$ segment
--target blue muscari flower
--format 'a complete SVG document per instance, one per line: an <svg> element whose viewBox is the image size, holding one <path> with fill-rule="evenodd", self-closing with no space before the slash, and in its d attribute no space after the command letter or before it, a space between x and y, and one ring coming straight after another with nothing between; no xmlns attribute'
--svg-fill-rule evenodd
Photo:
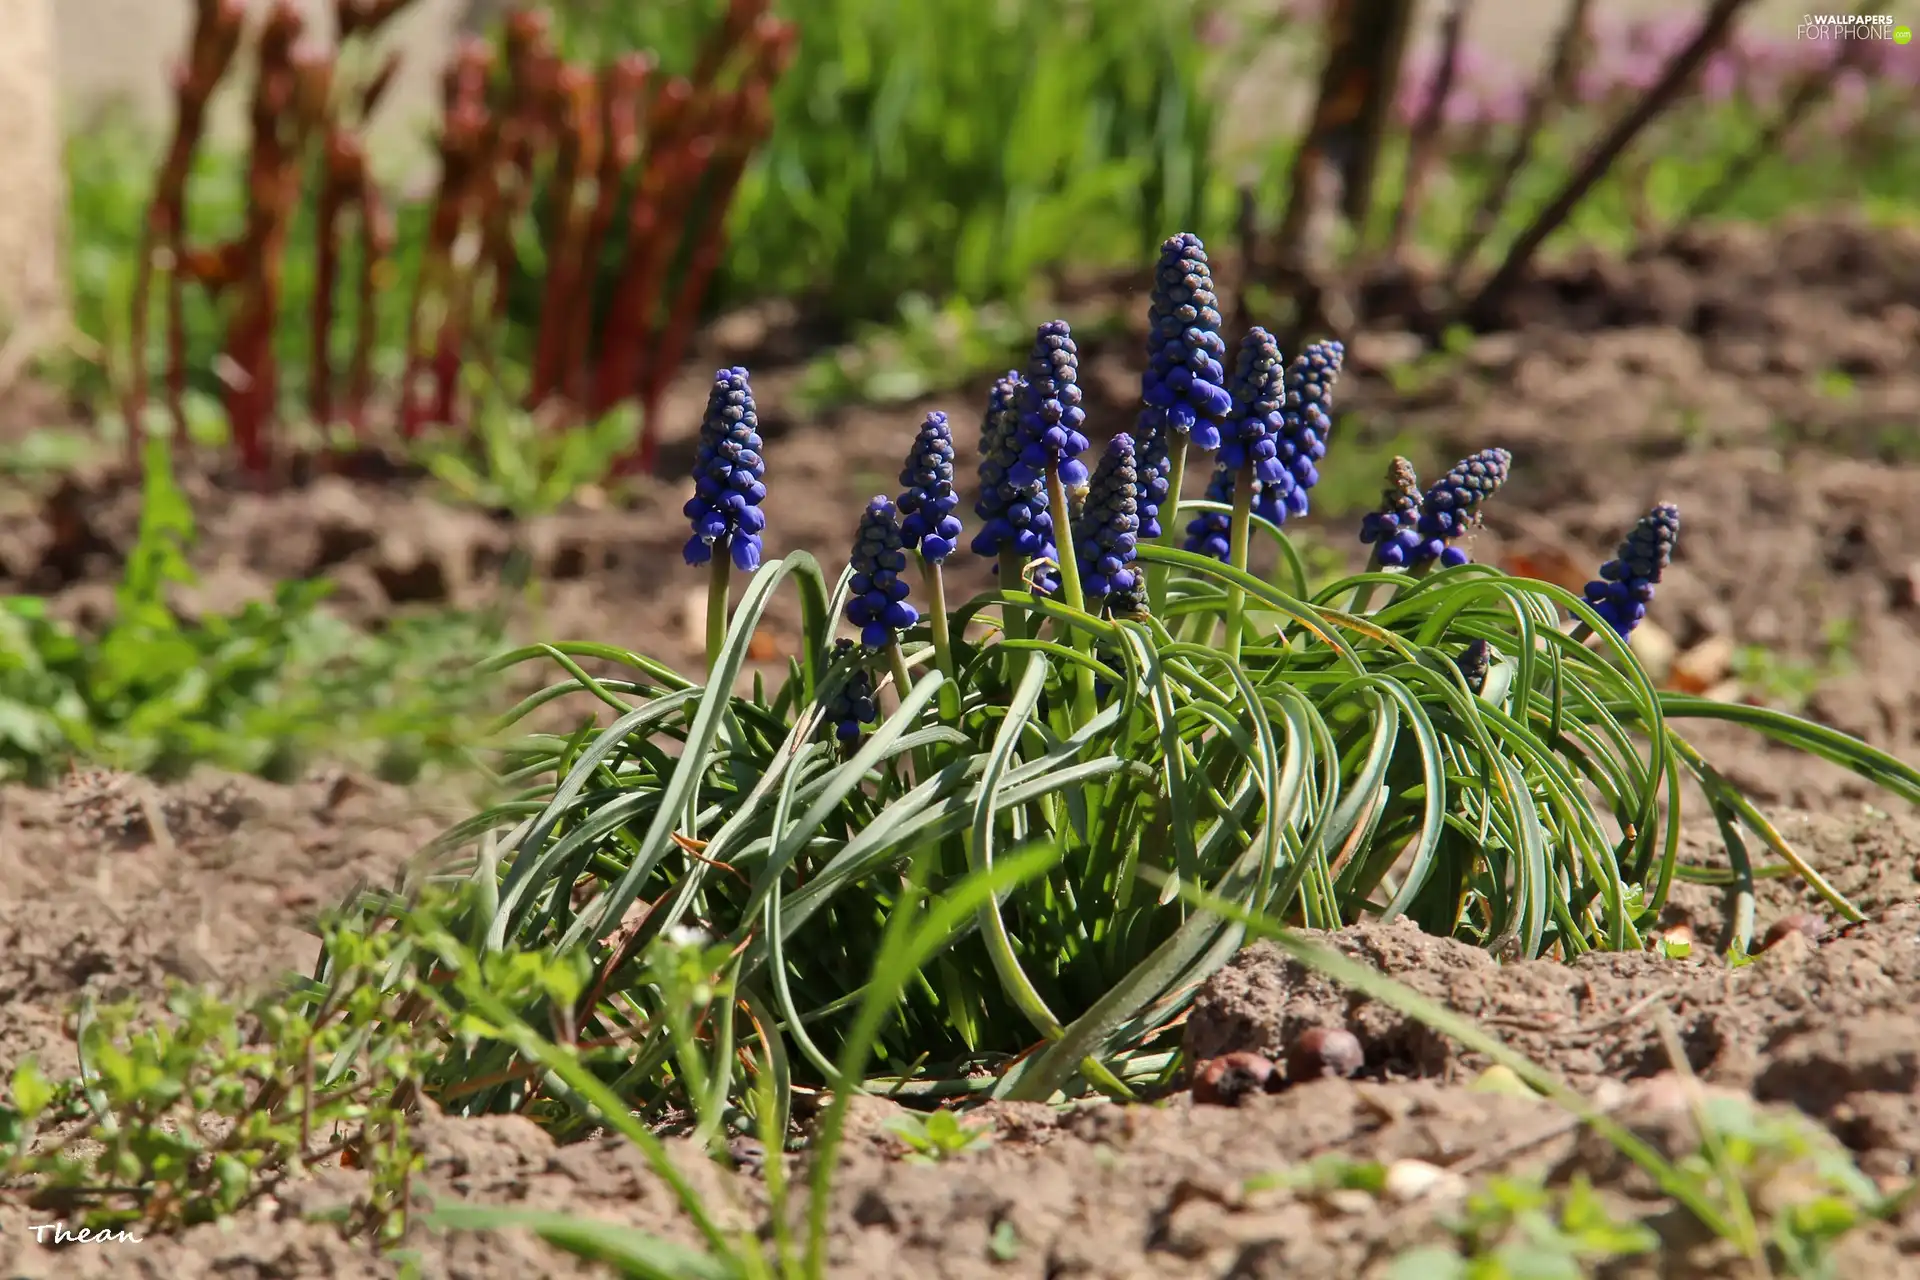
<svg viewBox="0 0 1920 1280"><path fill-rule="evenodd" d="M837 739L844 743L851 743L861 737L865 727L878 720L871 672L853 653L853 643L843 638L836 641L833 663L852 662L847 678L825 708L827 718L832 722Z"/></svg>
<svg viewBox="0 0 1920 1280"><path fill-rule="evenodd" d="M765 516L759 507L766 495L757 415L745 367L717 370L701 426L699 447L694 469L695 493L682 510L692 523L693 535L682 553L688 565L709 563L715 541L727 538L733 563L747 573L760 567Z"/></svg>
<svg viewBox="0 0 1920 1280"><path fill-rule="evenodd" d="M1017 483L1014 477L1020 458L1021 407L1028 381L1017 371L1010 371L994 384L981 428L979 473L982 493L974 509L984 523L970 545L973 553L995 559L1005 550L1012 550L1023 560L1056 559L1053 530L1043 476L1025 475Z"/></svg>
<svg viewBox="0 0 1920 1280"><path fill-rule="evenodd" d="M1134 566L1139 528L1137 465L1133 437L1121 433L1110 441L1093 476L1089 493L1075 526L1075 543L1087 605L1096 613L1108 596L1130 594L1140 576Z"/></svg>
<svg viewBox="0 0 1920 1280"><path fill-rule="evenodd" d="M1418 528L1422 502L1416 472L1408 459L1396 455L1390 465L1379 509L1363 516L1359 536L1361 543L1375 545L1379 564L1386 567L1403 567L1413 562L1424 543Z"/></svg>
<svg viewBox="0 0 1920 1280"><path fill-rule="evenodd" d="M897 510L892 500L878 495L871 500L862 516L851 558L853 573L846 615L850 622L861 629L861 643L875 650L895 641L899 632L917 623L919 614L907 600L910 588L903 576L907 560Z"/></svg>
<svg viewBox="0 0 1920 1280"><path fill-rule="evenodd" d="M1409 562L1417 565L1438 559L1443 567L1453 567L1468 562L1466 553L1451 543L1471 530L1478 521L1480 505L1504 483L1510 469L1511 455L1506 449L1489 448L1460 461L1423 495L1417 527L1421 540Z"/></svg>
<svg viewBox="0 0 1920 1280"><path fill-rule="evenodd" d="M1009 477L1018 486L1044 479L1047 468L1055 469L1065 490L1086 486L1089 472L1078 456L1090 446L1081 429L1085 419L1078 379L1078 353L1066 320L1053 320L1040 325L1031 351L1017 434L1019 457Z"/></svg>
<svg viewBox="0 0 1920 1280"><path fill-rule="evenodd" d="M1677 543L1681 518L1677 506L1662 502L1647 512L1618 546L1615 557L1600 566L1599 579L1586 585L1584 597L1623 639L1643 620Z"/></svg>
<svg viewBox="0 0 1920 1280"><path fill-rule="evenodd" d="M1265 329L1252 327L1241 343L1231 384L1233 410L1225 425L1217 458L1218 466L1236 473L1249 466L1260 493L1283 498L1292 485L1292 477L1279 459L1280 436L1285 427L1286 371L1276 340Z"/></svg>
<svg viewBox="0 0 1920 1280"><path fill-rule="evenodd" d="M1324 458L1332 425L1330 415L1332 390L1344 362L1344 346L1335 340L1310 343L1286 370L1284 420L1278 444L1278 459L1293 481L1282 495L1288 515L1304 516L1308 510L1310 491L1320 480L1315 463Z"/></svg>
<svg viewBox="0 0 1920 1280"><path fill-rule="evenodd" d="M1159 517L1160 510L1169 500L1171 484L1171 464L1164 427L1157 410L1145 409L1138 416L1136 426L1136 469L1138 477L1138 499L1141 539L1150 542L1162 537L1163 530Z"/></svg>
<svg viewBox="0 0 1920 1280"><path fill-rule="evenodd" d="M914 447L899 477L904 489L896 502L903 515L902 534L908 545L916 547L927 562L936 564L945 560L956 548L962 525L954 512L960 500L954 488L954 449L948 415L935 411L929 413L917 434Z"/></svg>
<svg viewBox="0 0 1920 1280"><path fill-rule="evenodd" d="M1155 273L1149 307L1148 360L1142 383L1143 400L1171 433L1189 436L1192 448L1210 452L1220 445L1219 422L1233 407L1225 385L1225 344L1219 332L1222 324L1206 252L1198 236L1181 232L1164 241Z"/></svg>

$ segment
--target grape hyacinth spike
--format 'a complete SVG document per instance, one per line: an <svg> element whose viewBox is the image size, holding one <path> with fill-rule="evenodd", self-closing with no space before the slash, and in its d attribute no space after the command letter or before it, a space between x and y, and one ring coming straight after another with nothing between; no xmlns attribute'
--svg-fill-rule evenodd
<svg viewBox="0 0 1920 1280"><path fill-rule="evenodd" d="M1019 461L1020 406L1026 391L1026 379L1016 371L1010 371L994 383L981 425L979 474L981 493L974 510L983 524L970 545L973 553L992 558L1009 549L1026 558L1051 554L1052 530L1042 481L1030 479L1017 484L1012 476Z"/></svg>
<svg viewBox="0 0 1920 1280"><path fill-rule="evenodd" d="M682 508L694 531L682 554L689 566L709 563L715 543L726 539L734 566L747 573L760 566L765 518L760 507L767 493L756 410L745 367L717 370L703 418L694 472L695 494Z"/></svg>
<svg viewBox="0 0 1920 1280"><path fill-rule="evenodd" d="M1403 567L1413 562L1424 542L1418 528L1422 502L1416 473L1410 461L1398 455L1390 463L1379 509L1363 516L1358 540L1375 546L1375 556L1382 567Z"/></svg>
<svg viewBox="0 0 1920 1280"><path fill-rule="evenodd" d="M1467 554L1453 543L1477 526L1483 503L1506 481L1511 465L1511 454L1505 449L1489 447L1459 462L1422 496L1417 527L1422 541L1411 561L1421 565L1438 559L1443 568L1467 563Z"/></svg>
<svg viewBox="0 0 1920 1280"><path fill-rule="evenodd" d="M1218 465L1237 473L1243 468L1251 468L1252 477L1262 492L1283 498L1291 483L1291 475L1280 459L1281 434L1285 427L1286 371L1276 339L1264 329L1255 326L1242 339L1230 386L1233 409L1222 431L1222 440L1217 457Z"/></svg>
<svg viewBox="0 0 1920 1280"><path fill-rule="evenodd" d="M871 671L857 658L852 641L843 638L836 641L833 657L835 663L852 662L846 681L826 706L826 717L833 725L836 738L843 743L852 743L861 737L865 729L878 719Z"/></svg>
<svg viewBox="0 0 1920 1280"><path fill-rule="evenodd" d="M1278 444L1278 459L1292 481L1280 494L1287 514L1298 517L1305 516L1309 508L1309 495L1320 479L1316 464L1325 457L1330 432L1332 391L1344 363L1344 345L1330 340L1309 344L1287 369L1284 380L1285 406Z"/></svg>
<svg viewBox="0 0 1920 1280"><path fill-rule="evenodd" d="M941 564L956 548L963 525L954 512L960 500L954 486L955 452L947 414L930 411L915 437L914 447L899 477L904 490L896 501L902 515L902 537L930 564Z"/></svg>
<svg viewBox="0 0 1920 1280"><path fill-rule="evenodd" d="M1133 437L1123 433L1114 437L1103 454L1092 478L1089 494L1075 528L1076 550L1080 562L1082 587L1090 610L1096 611L1109 596L1132 592L1140 576L1134 567L1139 529L1137 464Z"/></svg>
<svg viewBox="0 0 1920 1280"><path fill-rule="evenodd" d="M902 575L908 563L895 502L881 495L872 498L861 519L851 558L853 574L845 615L861 632L861 643L870 649L880 649L895 641L901 632L917 623L919 615L907 599L911 588Z"/></svg>
<svg viewBox="0 0 1920 1280"><path fill-rule="evenodd" d="M1054 526L1042 477L1014 478L1020 459L1021 409L1027 390L1027 379L1017 371L1010 371L995 382L981 426L979 473L982 493L974 509L984 523L970 545L973 553L997 560L1004 553L1010 553L1023 562L1055 560ZM1047 580L1042 574L1035 584L1044 587Z"/></svg>
<svg viewBox="0 0 1920 1280"><path fill-rule="evenodd" d="M1207 254L1198 236L1181 232L1164 241L1153 282L1149 306L1148 360L1142 383L1143 400L1169 432L1188 437L1193 448L1209 452L1220 446L1220 422L1230 411L1233 403L1226 389L1223 362L1227 350L1220 332L1222 323Z"/></svg>
<svg viewBox="0 0 1920 1280"><path fill-rule="evenodd" d="M1053 320L1040 325L1032 348L1019 421L1019 457L1010 477L1017 486L1042 481L1049 467L1057 473L1064 488L1070 490L1086 486L1089 476L1080 456L1090 445L1082 430L1086 415L1081 407L1082 391L1078 384L1078 351L1065 320Z"/></svg>
<svg viewBox="0 0 1920 1280"><path fill-rule="evenodd" d="M1599 568L1599 579L1586 585L1584 597L1624 640L1644 619L1656 588L1672 559L1680 528L1680 513L1676 505L1662 502L1649 510L1621 542L1614 557Z"/></svg>

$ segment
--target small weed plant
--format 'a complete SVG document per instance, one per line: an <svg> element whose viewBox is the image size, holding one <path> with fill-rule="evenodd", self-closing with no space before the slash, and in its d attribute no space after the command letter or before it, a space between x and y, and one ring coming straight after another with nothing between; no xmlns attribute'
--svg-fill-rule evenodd
<svg viewBox="0 0 1920 1280"><path fill-rule="evenodd" d="M991 1139L984 1128L967 1125L951 1111L942 1109L923 1117L910 1113L895 1118L887 1128L911 1149L906 1160L916 1163L933 1163L958 1154L990 1145Z"/></svg>

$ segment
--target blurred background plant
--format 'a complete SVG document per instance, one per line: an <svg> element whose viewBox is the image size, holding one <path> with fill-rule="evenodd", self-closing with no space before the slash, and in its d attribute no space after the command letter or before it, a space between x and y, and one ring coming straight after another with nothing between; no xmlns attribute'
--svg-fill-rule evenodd
<svg viewBox="0 0 1920 1280"><path fill-rule="evenodd" d="M126 436L136 442L156 419L186 437L188 389L219 395L242 469L265 480L273 467L272 430L300 391L309 424L366 442L377 415L410 441L428 426L467 422L458 376L464 363L512 359L528 370L528 407L558 404L594 420L631 399L649 416L682 354L718 257L725 211L749 155L771 125L769 94L792 50L793 28L766 14L764 0L734 0L707 25L685 75L670 74L635 49L593 63L565 61L554 47L545 11L516 7L492 43L474 38L456 48L444 77L437 180L428 200L407 211L408 242L371 167L364 131L399 65L366 44L412 0L335 0L336 52L310 42L306 19L290 0L275 0L249 43L242 0L199 0L187 55L175 77L174 131L126 245L77 253L84 320L99 323ZM246 49L251 65L245 161L201 164L211 105ZM125 217L130 193L117 185L76 195L77 208ZM644 433L633 465L650 468L655 435ZM160 367L160 412L149 413L152 365ZM206 185L228 189L207 211L197 197ZM500 324L519 297L523 324Z"/></svg>
<svg viewBox="0 0 1920 1280"><path fill-rule="evenodd" d="M170 591L197 580L187 558L196 529L192 507L175 483L167 441L147 441L140 530L114 594L112 617L90 633L58 621L39 596L0 596L0 779L45 783L83 761L169 778L204 763L285 780L321 754L362 765L393 781L412 781L426 765L462 763L485 689L473 672L472 655L498 643L498 619L455 613L392 620L379 633L364 632L322 611L331 586L322 580L282 582L271 597L228 612L184 617L170 604Z"/></svg>
<svg viewBox="0 0 1920 1280"><path fill-rule="evenodd" d="M1407 294L1368 288L1368 279L1424 263L1414 323L1436 346L1461 319L1483 329L1543 245L1566 240L1652 248L1710 217L1762 217L1836 198L1889 214L1920 183L1915 60L1890 41L1768 39L1738 26L1743 0L1716 0L1700 13L1626 25L1573 0L1539 69L1501 64L1466 41L1471 4L1449 4L1433 42L1416 41L1413 0L1267 5L1211 0L1084 0L1071 4L786 0L772 17L756 0L693 0L642 7L595 0L495 7L490 41L462 44L448 70L437 177L388 192L362 136L395 64L372 39L400 5L337 0L344 50L277 71L286 81L242 153L204 138L206 104L249 55L222 45L225 6L207 0L178 103L181 132L165 165L130 120L107 117L69 140L77 327L107 353L127 415L148 426L146 366L165 368L167 413L178 427L187 395L221 399L249 470L265 468L264 420L274 414L366 435L371 411L412 432L466 418L453 368L464 358L525 367L527 403L560 402L594 420L628 397L642 408L639 467L650 469L648 417L683 358L693 328L721 308L787 297L826 339L855 344L811 372L802 407L906 397L979 375L1061 277L1132 264L1177 224L1238 252L1218 253L1229 298L1307 329L1346 333L1361 310ZM143 243L198 285L162 319L140 276ZM301 26L277 7L258 48L272 61L292 59ZM108 389L98 362L76 362L73 389L94 400ZM300 77L320 104L302 125L291 101ZM174 214L191 219L194 241L169 242Z"/></svg>

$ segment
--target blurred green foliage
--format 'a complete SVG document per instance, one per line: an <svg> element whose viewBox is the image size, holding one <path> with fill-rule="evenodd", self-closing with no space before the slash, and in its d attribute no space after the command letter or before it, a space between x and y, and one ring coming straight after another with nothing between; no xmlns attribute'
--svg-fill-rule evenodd
<svg viewBox="0 0 1920 1280"><path fill-rule="evenodd" d="M732 300L770 293L809 297L837 320L886 318L908 291L980 301L1022 296L1040 277L1062 266L1133 264L1176 228L1207 233L1224 227L1232 198L1209 164L1224 115L1221 94L1208 92L1226 64L1204 45L1202 30L1215 6L1204 0L915 0L784 0L777 10L801 30L798 58L777 91L775 132L742 185L732 217L730 252L720 292ZM657 49L669 69L689 65L696 42L724 9L724 0L690 0L637 6L628 0L561 0L556 9L563 48L576 56L637 47Z"/></svg>

